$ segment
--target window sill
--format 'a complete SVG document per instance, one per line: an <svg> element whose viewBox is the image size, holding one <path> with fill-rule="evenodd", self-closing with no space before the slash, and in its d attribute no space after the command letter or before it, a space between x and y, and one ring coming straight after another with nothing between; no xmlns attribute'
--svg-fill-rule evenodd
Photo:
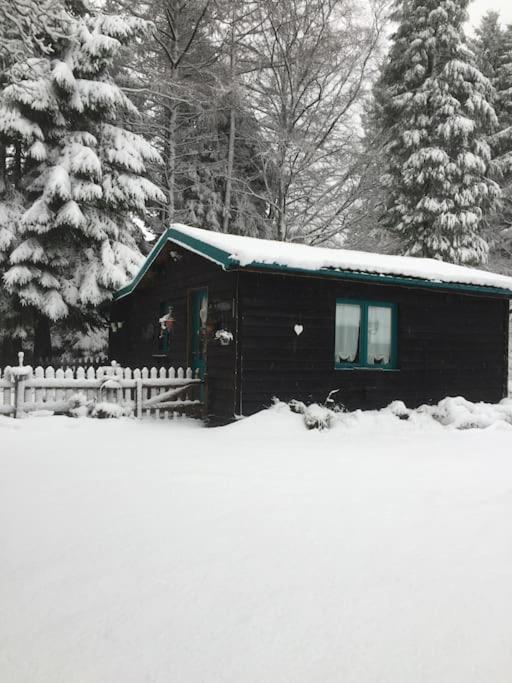
<svg viewBox="0 0 512 683"><path fill-rule="evenodd" d="M378 367L356 366L336 366L333 368L337 371L359 371L382 372L399 372L401 368L389 367Z"/></svg>

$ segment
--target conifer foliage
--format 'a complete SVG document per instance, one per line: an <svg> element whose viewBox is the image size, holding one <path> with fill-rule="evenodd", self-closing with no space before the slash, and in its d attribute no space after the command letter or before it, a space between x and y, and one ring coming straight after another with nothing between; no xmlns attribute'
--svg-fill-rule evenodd
<svg viewBox="0 0 512 683"><path fill-rule="evenodd" d="M512 244L512 26L502 27L499 16L496 12L488 12L482 19L480 26L476 31L477 38L474 45L479 66L489 78L495 89L494 107L498 121L497 129L490 138L493 160L492 166L495 179L501 187L501 199L489 222L489 233L491 241L491 262L493 267L509 273L511 266Z"/></svg>
<svg viewBox="0 0 512 683"><path fill-rule="evenodd" d="M398 26L378 90L383 108L384 124L389 132L390 140L387 149L389 194L389 225L409 254L436 258L464 264L481 264L487 261L488 246L483 234L485 212L490 208L499 194L499 186L489 177L491 150L486 138L498 122L492 105L493 87L476 66L473 54L466 44L462 26L466 16L467 0L402 0L397 6L395 16Z"/></svg>
<svg viewBox="0 0 512 683"><path fill-rule="evenodd" d="M0 135L5 148L16 151L5 167L5 175L13 187L5 189L6 195L16 193L16 202L5 203L10 212L9 220L0 220L0 250L3 254L5 286L23 306L52 321L73 315L94 319L96 307L106 300L136 272L142 260L136 241L139 231L134 220L145 211L147 203L162 199L162 193L145 176L146 164L160 161L158 154L146 140L124 127L129 116L137 116L137 110L109 75L109 68L118 50L145 30L145 24L138 19L104 15L68 17L72 29L67 37L53 44L51 54L33 57L14 66L9 76L10 81L0 94ZM14 235L12 229L17 223L19 228Z"/></svg>

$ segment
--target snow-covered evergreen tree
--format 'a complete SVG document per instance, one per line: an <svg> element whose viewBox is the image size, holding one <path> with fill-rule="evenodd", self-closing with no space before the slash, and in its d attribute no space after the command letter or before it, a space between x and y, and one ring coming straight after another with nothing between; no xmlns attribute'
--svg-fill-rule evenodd
<svg viewBox="0 0 512 683"><path fill-rule="evenodd" d="M405 251L412 255L432 257L460 263L482 264L487 260L488 246L483 234L483 216L499 194L499 186L489 177L491 150L486 138L496 125L496 116L491 102L493 95L492 86L475 65L474 55L466 44L463 29L466 14L467 0L403 0L397 4L395 18L398 24L380 86L385 125L391 134L387 149L389 192L388 214L390 227L400 238Z"/></svg>
<svg viewBox="0 0 512 683"><path fill-rule="evenodd" d="M0 241L9 251L9 265L3 277L7 290L15 295L18 301L35 312L37 317L54 321L70 315L93 320L97 308L133 276L143 259L135 242L138 230L133 218L144 213L147 203L164 198L158 188L145 178L146 163L159 160L159 155L142 137L129 131L124 125L123 113L138 114L133 105L109 75L109 68L117 51L144 30L144 23L136 19L100 15L73 17L71 35L53 45L51 56L33 58L15 66L11 74L11 82L0 94L0 136L22 151L16 161L22 168L18 188L24 196L24 208L15 245L6 231Z"/></svg>
<svg viewBox="0 0 512 683"><path fill-rule="evenodd" d="M496 163L501 173L512 178L512 26L508 26L501 36L500 45L500 50L497 56L497 65L493 82L496 91L495 108L498 120L498 130L492 137L491 142L493 149Z"/></svg>
<svg viewBox="0 0 512 683"><path fill-rule="evenodd" d="M476 30L477 37L473 44L479 67L491 81L495 89L494 106L498 122L496 131L489 138L493 159L492 168L495 179L501 187L501 199L489 220L488 232L491 250L490 261L492 268L510 273L512 269L512 26L503 29L498 12L488 12L482 19L480 26Z"/></svg>
<svg viewBox="0 0 512 683"><path fill-rule="evenodd" d="M483 16L479 25L475 30L476 37L472 44L472 48L475 54L478 67L484 75L492 81L495 77L501 61L503 32L499 13L495 11L490 10Z"/></svg>
<svg viewBox="0 0 512 683"><path fill-rule="evenodd" d="M512 26L508 26L502 35L498 65L494 81L496 92L495 107L498 119L498 130L491 138L491 146L493 150L494 159L493 166L502 191L501 200L491 223L493 234L492 265L508 273L512 272Z"/></svg>

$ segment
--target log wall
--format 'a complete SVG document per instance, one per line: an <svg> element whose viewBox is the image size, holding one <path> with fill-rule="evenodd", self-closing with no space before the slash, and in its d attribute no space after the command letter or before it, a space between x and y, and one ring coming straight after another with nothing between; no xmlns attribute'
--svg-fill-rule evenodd
<svg viewBox="0 0 512 683"><path fill-rule="evenodd" d="M446 396L461 395L470 400L496 402L507 394L508 300L431 290L339 281L283 275L240 272L240 291L241 410L245 414L250 414L270 404L273 395L283 400L324 401L330 390L339 389L338 400L349 409L383 407L393 400L402 400L410 407L436 402ZM394 370L364 369L334 369L335 306L337 298L390 302L398 304L398 368ZM295 323L304 326L299 337L294 331Z"/></svg>

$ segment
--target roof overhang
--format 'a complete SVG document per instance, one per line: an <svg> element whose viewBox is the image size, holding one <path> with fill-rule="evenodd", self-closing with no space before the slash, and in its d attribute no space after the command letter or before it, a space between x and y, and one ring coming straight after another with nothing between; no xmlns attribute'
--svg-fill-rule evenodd
<svg viewBox="0 0 512 683"><path fill-rule="evenodd" d="M334 278L351 281L448 291L455 291L460 293L484 295L491 297L512 298L512 290L488 286L432 280L411 277L329 268L324 268L317 270L302 269L297 267L291 267L275 263L266 263L254 261L243 265L228 252L182 232L178 229L171 227L163 233L147 257L143 265L131 283L116 292L114 296L115 302L129 295L133 292L149 270L166 244L171 242L216 264L224 270L247 270L281 274L285 273L310 277Z"/></svg>

